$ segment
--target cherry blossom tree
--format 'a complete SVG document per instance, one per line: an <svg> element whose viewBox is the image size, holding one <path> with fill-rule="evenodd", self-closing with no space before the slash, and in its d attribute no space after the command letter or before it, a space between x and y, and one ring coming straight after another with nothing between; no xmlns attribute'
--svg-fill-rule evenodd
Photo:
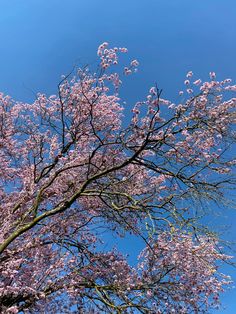
<svg viewBox="0 0 236 314"><path fill-rule="evenodd" d="M58 96L39 94L34 102L30 104L13 101L8 95L0 94L0 209L1 213L0 230L0 313L205 313L219 303L219 295L230 283L230 278L218 272L219 263L231 258L223 253L216 235L201 224L202 213L224 199L228 190L234 184L233 169L236 161L228 153L235 141L234 132L236 98L232 98L236 88L229 79L217 81L214 73L210 73L209 83L193 79L193 72L188 73L185 82L186 90L180 92L180 98L176 104L162 98L162 91L156 86L151 88L146 99L135 104L130 114L124 118L124 109L118 93L121 82L119 71L113 70L118 62L118 54L127 52L126 48L109 48L107 42L98 47L99 66L95 74L87 67L78 70L74 76L63 77L58 86ZM132 234L143 243L143 250L137 258L137 265L129 265L127 257L115 248L105 250L102 243L104 231L119 238ZM132 74L138 66L138 60L134 60L122 70L122 75Z"/></svg>

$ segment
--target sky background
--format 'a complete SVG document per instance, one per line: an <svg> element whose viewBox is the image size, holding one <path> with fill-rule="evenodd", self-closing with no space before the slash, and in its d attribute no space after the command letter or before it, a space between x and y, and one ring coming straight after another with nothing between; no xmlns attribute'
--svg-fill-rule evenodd
<svg viewBox="0 0 236 314"><path fill-rule="evenodd" d="M61 74L66 74L76 65L93 64L96 60L96 51L99 44L106 41L115 46L124 46L128 48L130 59L138 59L140 63L139 71L132 79L126 80L121 92L122 99L127 102L127 106L145 98L150 86L157 82L158 86L164 90L163 96L174 101L178 99L178 90L182 89L185 75L190 69L194 72L196 79L200 77L206 80L210 71L216 71L218 79L231 78L236 82L236 0L230 0L115 0L0 0L0 91L10 95L17 100L29 102L34 99L34 93L41 92L49 94L55 94ZM211 313L236 314L236 288L221 298L226 309ZM232 211L224 214L227 218L218 217L215 221L229 224L226 239L236 240L236 229L234 225L236 220L236 214ZM123 250L127 252L134 248L131 240L127 245L122 244ZM235 269L225 268L236 280Z"/></svg>

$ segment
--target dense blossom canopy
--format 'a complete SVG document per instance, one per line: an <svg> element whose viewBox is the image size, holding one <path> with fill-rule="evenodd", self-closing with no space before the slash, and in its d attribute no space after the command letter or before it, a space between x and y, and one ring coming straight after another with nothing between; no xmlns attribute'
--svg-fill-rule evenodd
<svg viewBox="0 0 236 314"><path fill-rule="evenodd" d="M112 69L119 63L118 54L127 52L126 48L109 48L107 43L103 43L97 51L101 62L95 74L87 68L79 69L74 77L64 77L58 86L58 97L39 94L34 102L30 104L13 101L10 97L0 94L0 214L0 313L197 313L205 313L219 302L219 295L230 282L229 278L218 272L218 262L229 259L222 251L215 235L201 226L198 217L206 207L223 198L227 189L234 181L232 172L235 162L227 152L234 142L233 126L235 119L236 98L231 98L236 86L231 84L231 80L217 81L214 72L210 73L210 81L193 80L193 73L189 72L185 80L186 90L180 92L179 103L175 104L163 98L161 90L156 86L151 88L145 100L135 104L130 115L123 120L123 109L118 93L121 82L120 75ZM131 233L143 242L143 250L137 260L137 265L129 265L127 257L116 249L103 250L104 233L123 237ZM134 60L122 70L125 76L137 71L138 61Z"/></svg>

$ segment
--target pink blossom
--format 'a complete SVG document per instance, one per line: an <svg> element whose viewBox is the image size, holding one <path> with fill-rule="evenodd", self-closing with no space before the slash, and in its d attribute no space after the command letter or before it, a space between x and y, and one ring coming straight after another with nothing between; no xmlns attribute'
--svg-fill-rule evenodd
<svg viewBox="0 0 236 314"><path fill-rule="evenodd" d="M128 49L126 48L119 48L120 52L125 53L129 52L128 51Z"/></svg>
<svg viewBox="0 0 236 314"><path fill-rule="evenodd" d="M195 85L200 85L201 83L201 79L199 79L195 81L192 83Z"/></svg>
<svg viewBox="0 0 236 314"><path fill-rule="evenodd" d="M201 223L203 219L197 220L196 212L202 202L207 214L207 204L212 205L227 196L227 188L231 187L231 176L235 171L236 162L225 149L235 138L234 133L236 98L229 98L236 88L228 79L221 82L215 81L213 73L210 82L195 81L194 95L189 87L190 81L185 80L186 90L185 97L177 104L160 97L159 90L152 86L148 93L132 107L120 99L119 90L122 74L131 74L138 63L134 60L124 68L112 67L119 62L119 52L127 52L126 48L110 48L106 42L98 47L98 72L80 68L72 79L63 76L56 95L49 96L39 93L32 103L18 102L0 92L0 212L1 216L0 227L0 313L70 313L76 310L82 313L133 313L141 309L148 313L205 313L219 303L221 293L230 283L230 279L218 270L220 261L227 261L231 258L223 253L216 237L209 237ZM144 240L146 247L140 252L137 264L130 265L129 259L116 249L107 249L107 235L111 235L114 243L131 234L135 238ZM126 107L129 112L128 116L124 117ZM198 201L195 209L195 197ZM191 71L186 76L193 76Z"/></svg>
<svg viewBox="0 0 236 314"><path fill-rule="evenodd" d="M215 79L216 77L216 76L215 72L210 72L209 75L211 79Z"/></svg>
<svg viewBox="0 0 236 314"><path fill-rule="evenodd" d="M189 71L186 76L187 78L191 78L193 76L193 72L191 71Z"/></svg>
<svg viewBox="0 0 236 314"><path fill-rule="evenodd" d="M136 67L140 64L139 63L137 60L132 60L131 62L131 66Z"/></svg>

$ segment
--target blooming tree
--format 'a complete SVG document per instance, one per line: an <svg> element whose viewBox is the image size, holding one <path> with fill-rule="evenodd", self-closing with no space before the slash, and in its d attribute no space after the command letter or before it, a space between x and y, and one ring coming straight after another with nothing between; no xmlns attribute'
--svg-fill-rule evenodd
<svg viewBox="0 0 236 314"><path fill-rule="evenodd" d="M122 123L123 111L118 94L121 82L119 74L113 70L118 61L118 54L128 52L125 48L109 48L106 42L97 49L100 61L98 70L93 74L88 68L77 70L75 77L64 77L58 86L58 96L38 95L34 103L28 104L14 101L8 96L0 94L0 209L1 213L0 230L0 313L205 313L219 302L219 295L230 282L229 278L218 272L218 263L229 258L223 254L214 234L201 227L198 217L206 207L223 199L225 192L234 182L232 172L235 162L227 151L234 143L233 128L236 100L232 95L236 88L229 80L217 81L214 73L210 73L210 81L192 80L192 71L187 74L185 92L180 92L180 101L176 105L162 98L161 91L156 86L151 88L146 99L135 104L130 115ZM121 237L132 234L143 241L144 249L140 254L136 265L129 265L127 257L116 249L104 250L101 234L105 232ZM123 71L124 75L132 74L139 63L134 59Z"/></svg>

